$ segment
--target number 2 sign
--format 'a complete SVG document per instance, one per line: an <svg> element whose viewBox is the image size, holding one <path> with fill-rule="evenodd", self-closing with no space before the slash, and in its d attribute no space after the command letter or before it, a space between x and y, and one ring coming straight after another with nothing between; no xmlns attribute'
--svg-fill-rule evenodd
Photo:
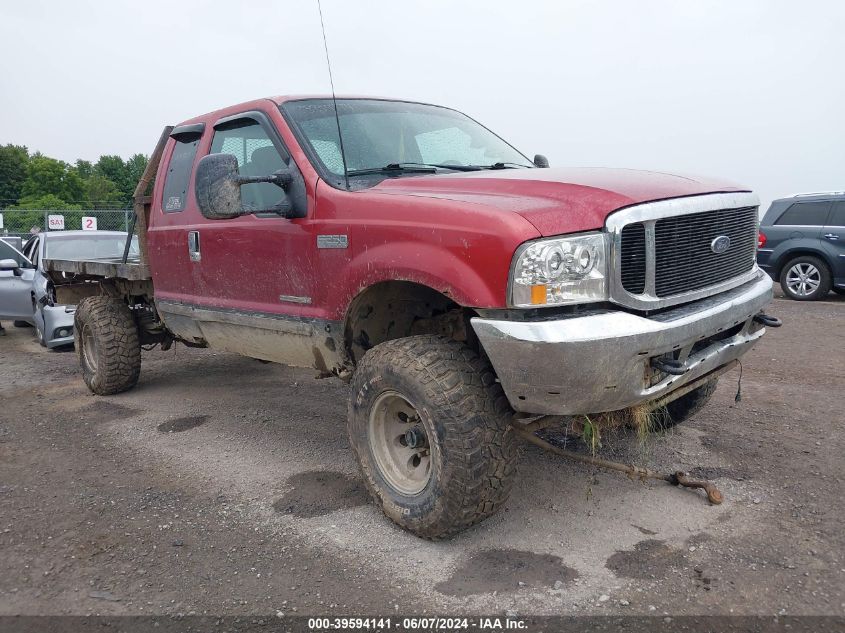
<svg viewBox="0 0 845 633"><path fill-rule="evenodd" d="M92 230L97 231L97 217L91 217L85 216L87 217L82 217L82 230Z"/></svg>

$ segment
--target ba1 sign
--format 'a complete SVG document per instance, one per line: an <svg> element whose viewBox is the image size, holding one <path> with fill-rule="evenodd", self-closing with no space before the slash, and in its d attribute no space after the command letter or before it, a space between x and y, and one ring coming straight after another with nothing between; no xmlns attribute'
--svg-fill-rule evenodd
<svg viewBox="0 0 845 633"><path fill-rule="evenodd" d="M92 230L97 231L97 217L90 217L86 216L81 218L82 226L82 230Z"/></svg>
<svg viewBox="0 0 845 633"><path fill-rule="evenodd" d="M48 226L49 230L64 230L65 226L64 219L64 215L48 215Z"/></svg>

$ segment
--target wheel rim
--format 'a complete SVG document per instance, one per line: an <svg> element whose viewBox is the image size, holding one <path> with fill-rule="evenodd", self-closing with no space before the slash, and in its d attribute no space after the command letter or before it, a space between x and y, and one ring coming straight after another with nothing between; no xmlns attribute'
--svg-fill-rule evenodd
<svg viewBox="0 0 845 633"><path fill-rule="evenodd" d="M90 327L86 325L83 327L81 335L83 353L86 364L92 372L97 370L97 347L96 340Z"/></svg>
<svg viewBox="0 0 845 633"><path fill-rule="evenodd" d="M428 433L415 407L403 396L395 391L387 391L378 396L371 409L369 419L369 443L377 467L388 484L401 494L411 496L418 494L425 489L431 478L431 447L428 441Z"/></svg>
<svg viewBox="0 0 845 633"><path fill-rule="evenodd" d="M788 271L786 277L786 285L793 294L800 296L809 296L816 292L821 283L821 274L817 267L809 263L799 263L792 266Z"/></svg>

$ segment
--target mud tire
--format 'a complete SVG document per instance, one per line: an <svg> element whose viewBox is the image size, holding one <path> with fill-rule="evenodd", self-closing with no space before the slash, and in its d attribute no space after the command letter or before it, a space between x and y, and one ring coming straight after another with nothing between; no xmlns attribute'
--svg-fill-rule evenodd
<svg viewBox="0 0 845 633"><path fill-rule="evenodd" d="M371 496L387 517L403 528L422 538L433 540L448 538L491 516L505 504L513 484L519 455L519 442L510 425L512 410L489 364L468 347L445 337L425 335L388 341L369 350L359 364L353 377L348 408L348 430L350 443ZM397 392L413 405L425 430L430 448L430 468L427 482L421 491L412 495L402 494L387 481L374 454L374 441L370 433L373 405L387 392Z"/></svg>
<svg viewBox="0 0 845 633"><path fill-rule="evenodd" d="M77 357L81 366L85 383L92 392L99 395L111 395L125 391L135 386L140 375L141 357L137 326L127 305L118 299L105 296L96 296L83 299L76 310L74 320L75 345Z"/></svg>
<svg viewBox="0 0 845 633"><path fill-rule="evenodd" d="M698 414L709 402L716 390L718 383L717 377L694 390L667 404L658 414L655 420L653 430L664 431L674 427Z"/></svg>

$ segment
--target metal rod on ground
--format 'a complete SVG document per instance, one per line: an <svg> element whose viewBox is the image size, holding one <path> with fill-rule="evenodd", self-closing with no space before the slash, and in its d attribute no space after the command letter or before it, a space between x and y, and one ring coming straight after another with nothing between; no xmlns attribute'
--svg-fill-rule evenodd
<svg viewBox="0 0 845 633"><path fill-rule="evenodd" d="M723 500L722 494L713 483L704 481L692 480L683 472L668 474L659 473L642 467L615 462L562 449L538 437L532 432L522 429L517 425L513 425L515 432L524 439L539 447L556 454L573 460L624 473L632 477L636 477L640 479L653 479L665 481L673 485L678 485L691 488L700 488L704 490L710 503L716 505L721 504Z"/></svg>

